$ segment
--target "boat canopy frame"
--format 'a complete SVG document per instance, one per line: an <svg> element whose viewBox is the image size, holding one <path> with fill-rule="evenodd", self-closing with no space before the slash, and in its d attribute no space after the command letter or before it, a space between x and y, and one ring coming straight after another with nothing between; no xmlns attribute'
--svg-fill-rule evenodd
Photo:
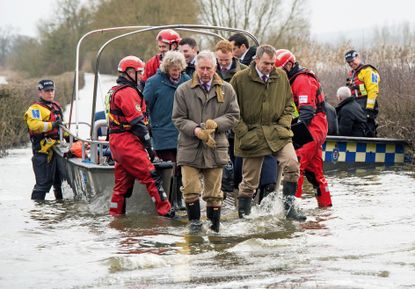
<svg viewBox="0 0 415 289"><path fill-rule="evenodd" d="M107 141L98 140L97 137L95 121L96 105L98 89L98 84L101 56L106 47L115 41L125 37L156 30L169 29L175 29L180 31L193 32L200 34L213 36L222 39L226 39L216 32L221 31L225 31L238 33L242 33L248 37L258 46L260 41L251 33L245 30L241 29L227 27L195 24L172 24L168 25L146 26L126 26L112 27L93 30L86 33L80 38L77 44L75 62L74 85L70 107L68 129L62 127L63 130L70 135L70 145L75 138L90 145L90 162L97 164L102 163L102 155L98 155L105 145L109 145ZM78 106L79 96L80 52L81 45L86 38L98 34L102 34L108 32L121 31L132 30L113 37L102 44L97 53L95 59L95 67L94 80L93 95L91 113L91 123L87 124L90 128L89 139L81 139L79 136L79 125L82 124L78 121L79 111L79 104ZM75 122L71 122L74 104L76 109L75 113L76 117ZM71 130L71 124L75 124L75 134Z"/></svg>

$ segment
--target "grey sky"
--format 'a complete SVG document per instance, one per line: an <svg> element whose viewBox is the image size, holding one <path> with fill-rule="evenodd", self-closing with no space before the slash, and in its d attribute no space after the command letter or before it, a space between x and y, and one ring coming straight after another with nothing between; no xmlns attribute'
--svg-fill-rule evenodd
<svg viewBox="0 0 415 289"><path fill-rule="evenodd" d="M408 21L415 23L414 17L415 5L415 1L407 0L310 0L311 16L312 34L318 34L330 32L337 32L354 30L376 26L389 25L393 25ZM18 29L16 32L26 35L35 36L37 32L36 25L40 19L49 19L53 17L53 13L57 4L57 0L0 0L0 27L12 26Z"/></svg>

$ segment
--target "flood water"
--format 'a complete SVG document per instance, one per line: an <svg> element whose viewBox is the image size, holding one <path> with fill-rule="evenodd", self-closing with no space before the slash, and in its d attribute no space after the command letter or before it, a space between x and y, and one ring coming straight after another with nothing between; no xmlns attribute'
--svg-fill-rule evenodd
<svg viewBox="0 0 415 289"><path fill-rule="evenodd" d="M173 221L154 216L131 214L122 218L115 219L108 216L106 210L84 201L74 200L70 189L66 186L64 202L54 202L51 192L44 203L35 203L29 199L34 181L30 160L31 154L29 147L10 151L10 155L0 160L0 217L2 221L0 240L0 288L248 288L415 288L415 173L411 167L376 168L345 171L332 171L327 173L332 195L334 207L327 209L317 209L315 198L309 195L299 203L310 220L303 224L283 220L279 196L273 196L260 208L255 208L250 219L240 221L230 204L226 204L220 234L215 234L206 230L198 235L188 235L185 218ZM102 200L98 204L110 201Z"/></svg>

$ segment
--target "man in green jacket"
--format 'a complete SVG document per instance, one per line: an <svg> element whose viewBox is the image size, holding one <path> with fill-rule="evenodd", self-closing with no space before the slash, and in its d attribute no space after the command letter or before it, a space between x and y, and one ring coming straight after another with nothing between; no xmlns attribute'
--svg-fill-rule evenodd
<svg viewBox="0 0 415 289"><path fill-rule="evenodd" d="M294 208L295 195L299 173L299 163L291 139L293 134L290 128L294 110L292 104L293 100L289 81L284 71L275 67L275 49L269 45L260 45L257 50L255 61L252 62L248 69L239 72L232 78L231 83L235 90L240 110L240 120L235 127L235 155L243 158L243 166L242 170L243 178L239 186L238 201L239 199L238 212L240 218L250 214L252 197L258 186L262 164L266 155L274 154L283 170L283 187L284 207L287 219L303 221L307 218Z"/></svg>

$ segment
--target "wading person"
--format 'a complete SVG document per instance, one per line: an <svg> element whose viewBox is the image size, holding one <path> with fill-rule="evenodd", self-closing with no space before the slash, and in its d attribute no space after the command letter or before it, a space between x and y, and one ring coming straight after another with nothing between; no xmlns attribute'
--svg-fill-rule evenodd
<svg viewBox="0 0 415 289"><path fill-rule="evenodd" d="M345 55L345 59L352 70L348 74L347 84L351 90L353 95L366 114L367 123L369 132L367 136L376 138L377 134L376 127L377 129L376 118L379 110L377 99L379 92L379 88L380 78L379 73L375 67L369 64L364 64L360 58L359 54L354 50L350 50Z"/></svg>
<svg viewBox="0 0 415 289"><path fill-rule="evenodd" d="M156 73L164 56L167 51L173 50L177 50L179 43L181 39L179 34L175 31L171 29L166 29L161 31L157 34L156 39L159 53L155 55L146 62L145 67L144 74L141 81L145 82L149 78Z"/></svg>
<svg viewBox="0 0 415 289"><path fill-rule="evenodd" d="M215 47L215 52L218 63L217 68L217 74L228 83L237 72L248 68L247 66L239 62L237 58L233 56L233 51L232 53L233 46L231 42L226 40L220 40ZM277 163L275 157L271 155L265 157L261 170L261 174L259 188L259 202L261 200L276 189L276 179ZM222 189L225 192L232 192L235 186L236 189L242 179L242 158L234 158L234 134L231 129L228 133L228 140L230 145L229 150L230 157L233 165L234 170L233 175L234 173L233 183L231 185L224 183L227 180L225 173L223 182ZM227 173L226 169L224 172Z"/></svg>
<svg viewBox="0 0 415 289"><path fill-rule="evenodd" d="M300 164L300 175L296 192L296 197L301 197L303 188L304 176L305 175L316 191L315 196L316 196L319 207L327 207L332 206L331 198L327 181L324 176L323 170L322 147L327 135L328 127L324 104L325 100L321 85L319 81L313 72L300 66L295 57L289 50L283 49L279 49L276 53L276 66L285 69L290 82L292 90L294 102L299 113L298 122L303 122L307 127L313 137L313 141L307 143L300 147L296 151Z"/></svg>
<svg viewBox="0 0 415 289"><path fill-rule="evenodd" d="M259 185L261 168L265 156L272 154L276 156L283 170L283 191L284 207L287 218L302 221L307 218L294 207L295 195L299 173L299 165L292 141L291 121L294 110L292 103L292 96L290 84L284 71L275 67L275 49L269 45L261 45L257 49L255 61L250 64L249 68L238 73L232 78L231 83L236 92L241 114L241 118L235 127L235 156L243 157L242 174L242 181L239 186L238 203L238 211L240 219L250 214L252 197Z"/></svg>
<svg viewBox="0 0 415 289"><path fill-rule="evenodd" d="M174 217L174 212L171 208L170 203L162 185L162 181L151 161L153 161L155 156L151 146L150 137L146 126L144 114L146 107L143 97L136 84L139 80L138 73L141 70L143 63L138 57L132 56L128 56L120 60L118 67L119 76L117 80L117 85L112 88L108 94L107 103L107 109L109 124L109 142L112 156L115 161L115 183L112 196L109 213L113 216L119 216L125 214L126 208L126 199L132 194L135 179L146 186L148 192L155 203L157 213L162 216L170 217Z"/></svg>
<svg viewBox="0 0 415 289"><path fill-rule="evenodd" d="M177 145L178 131L172 121L172 113L175 91L180 84L190 79L188 75L182 73L186 66L185 58L179 51L168 51L165 55L160 66L160 68L156 74L147 80L145 88L143 92L149 114L152 134L153 147L156 152L157 156L163 160L170 161L176 163ZM170 200L173 205L177 208L184 209L180 188L181 186L181 176L179 168L176 165L173 179Z"/></svg>
<svg viewBox="0 0 415 289"><path fill-rule="evenodd" d="M28 127L33 152L32 163L36 181L35 185L32 192L31 199L36 200L44 200L46 195L52 186L54 191L55 198L58 200L62 199L62 191L61 187L62 181L62 177L57 166L57 161L53 151L53 146L59 143L59 127L62 123L63 116L60 104L54 100L55 96L55 86L53 80L40 80L37 87L39 99L33 103L25 113L24 118Z"/></svg>
<svg viewBox="0 0 415 289"><path fill-rule="evenodd" d="M177 162L181 167L182 172L183 192L190 225L190 232L201 230L199 196L207 203L207 218L212 222L210 227L214 232L219 232L221 208L224 194L221 190L222 169L229 162L228 149L228 142L226 138L226 131L232 128L239 117L239 110L233 88L216 74L216 59L214 53L209 51L202 51L196 57L196 69L192 79L179 86L176 92L173 109L173 121L179 131ZM200 176L203 180L203 187L201 181Z"/></svg>

